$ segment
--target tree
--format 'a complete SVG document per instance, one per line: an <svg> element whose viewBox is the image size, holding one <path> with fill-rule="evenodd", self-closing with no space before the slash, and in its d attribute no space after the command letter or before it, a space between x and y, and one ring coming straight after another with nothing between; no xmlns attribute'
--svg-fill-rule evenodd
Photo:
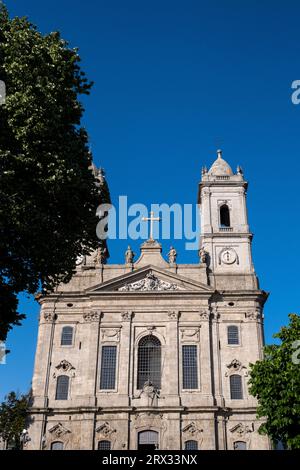
<svg viewBox="0 0 300 470"><path fill-rule="evenodd" d="M291 449L300 449L300 316L295 314L289 314L290 324L286 327L282 327L280 331L274 337L280 340L282 344L265 346L264 351L264 359L255 363L250 365L251 369L250 375L249 388L250 393L258 399L258 417L264 417L265 421L260 428L261 434L268 434L274 443L281 441L286 448Z"/></svg>
<svg viewBox="0 0 300 470"><path fill-rule="evenodd" d="M20 440L21 434L27 423L27 411L29 406L31 394L22 395L18 397L15 392L11 392L5 397L5 401L0 405L0 437L6 442L14 448L19 449L21 448L21 444Z"/></svg>
<svg viewBox="0 0 300 470"><path fill-rule="evenodd" d="M57 31L44 36L25 18L10 18L7 9L2 5L0 9L0 79L6 84L6 101L0 108L0 327L0 340L4 340L13 325L19 325L24 316L18 309L17 295L23 291L32 294L38 290L51 291L61 282L68 282L74 271L76 258L91 251L101 244L96 236L96 209L99 204L109 202L109 191L104 178L97 186L86 131L81 125L83 107L78 99L79 95L89 94L92 83L88 81L79 65L80 59L76 49L70 49Z"/></svg>

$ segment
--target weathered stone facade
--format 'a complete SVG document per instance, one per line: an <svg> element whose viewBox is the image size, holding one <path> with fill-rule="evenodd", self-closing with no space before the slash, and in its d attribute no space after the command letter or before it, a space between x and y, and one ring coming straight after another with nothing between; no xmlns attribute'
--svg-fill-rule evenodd
<svg viewBox="0 0 300 470"><path fill-rule="evenodd" d="M27 449L52 449L55 442L65 449L97 449L99 441L106 442L113 449L137 449L142 431L155 431L157 438L156 446L160 449L185 449L187 440L200 449L233 449L239 446L249 449L269 449L269 440L257 432L260 423L256 418L256 401L247 391L248 364L262 358L263 336L263 305L268 295L259 288L251 257L251 234L248 226L245 195L247 185L239 168L235 175L220 154L209 172L204 168L199 189L199 201L201 209L201 238L200 263L195 265L177 264L172 251L168 262L162 257L160 244L151 239L142 245L139 260L122 265L102 264L93 255L81 261L71 282L58 288L56 292L39 300L41 305L39 330L33 384L34 403L31 413L33 421L29 430L30 440ZM154 336L160 344L160 363L161 385L159 389L149 382L138 388L139 343L146 336ZM116 352L114 389L100 389L101 362L104 346L114 346ZM183 386L183 346L195 346L196 355L192 367L197 379L189 390ZM57 399L57 382L60 375L68 376L68 399ZM233 398L230 387L232 375L240 376L242 398ZM61 346L62 330L66 326L73 327L71 344ZM236 326L237 344L228 344L228 326ZM131 253L127 254L127 260L131 261Z"/></svg>

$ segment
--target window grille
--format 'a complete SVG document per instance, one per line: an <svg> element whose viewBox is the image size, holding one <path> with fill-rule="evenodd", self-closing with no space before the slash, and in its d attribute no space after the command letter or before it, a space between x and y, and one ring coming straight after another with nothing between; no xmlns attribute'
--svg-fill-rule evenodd
<svg viewBox="0 0 300 470"><path fill-rule="evenodd" d="M69 326L66 326L62 328L61 343L61 345L72 345L73 337L73 328Z"/></svg>
<svg viewBox="0 0 300 470"><path fill-rule="evenodd" d="M197 354L197 345L184 345L182 348L182 358L183 380L183 389L198 389L198 377Z"/></svg>
<svg viewBox="0 0 300 470"><path fill-rule="evenodd" d="M57 441L55 443L54 441L51 445L51 450L63 450L63 442Z"/></svg>
<svg viewBox="0 0 300 470"><path fill-rule="evenodd" d="M185 450L198 450L198 442L194 440L189 440L185 442Z"/></svg>
<svg viewBox="0 0 300 470"><path fill-rule="evenodd" d="M238 327L233 325L229 326L228 326L227 330L228 342L229 345L238 345L239 343L239 334Z"/></svg>
<svg viewBox="0 0 300 470"><path fill-rule="evenodd" d="M69 383L69 377L65 375L62 375L57 377L56 394L56 400L66 400L68 399Z"/></svg>
<svg viewBox="0 0 300 470"><path fill-rule="evenodd" d="M248 449L246 447L246 442L242 441L238 441L234 442L234 450L244 450Z"/></svg>
<svg viewBox="0 0 300 470"><path fill-rule="evenodd" d="M98 450L111 450L111 442L106 440L103 440L98 442Z"/></svg>
<svg viewBox="0 0 300 470"><path fill-rule="evenodd" d="M240 375L236 375L236 374L230 376L230 389L231 399L243 399L242 386L242 379Z"/></svg>
<svg viewBox="0 0 300 470"><path fill-rule="evenodd" d="M145 431L140 432L138 436L138 441L139 445L154 445L156 449L157 447L158 449L158 432L149 430L145 430Z"/></svg>
<svg viewBox="0 0 300 470"><path fill-rule="evenodd" d="M115 388L116 368L117 346L103 346L102 349L101 366L100 389L105 390L110 390Z"/></svg>
<svg viewBox="0 0 300 470"><path fill-rule="evenodd" d="M161 344L158 338L152 335L148 335L140 340L138 348L138 363L137 386L138 389L142 389L146 381L152 382L150 383L158 389L162 388L161 387Z"/></svg>

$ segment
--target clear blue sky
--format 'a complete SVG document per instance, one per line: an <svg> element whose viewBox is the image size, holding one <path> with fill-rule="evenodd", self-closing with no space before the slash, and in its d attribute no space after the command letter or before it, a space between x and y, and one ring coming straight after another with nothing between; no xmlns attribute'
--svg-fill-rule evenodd
<svg viewBox="0 0 300 470"><path fill-rule="evenodd" d="M59 30L72 47L79 46L83 69L95 83L91 96L85 100L86 111L84 121L90 136L95 162L106 169L113 201L117 201L118 195L128 195L129 202L156 203L195 203L201 166L213 163L216 148L222 146L224 158L234 167L241 165L249 182L248 205L251 228L255 235L253 244L254 262L263 288L271 293L265 309L266 341L271 342L273 333L287 322L287 313L299 310L299 262L298 231L300 227L298 193L300 170L299 134L300 122L300 107L291 103L291 82L300 78L299 1L259 0L171 0L134 1L130 0L53 0L47 3L36 0L7 0L11 15L28 15L43 33ZM38 309L33 301L22 300L22 308L29 316L22 327L15 328L9 336L7 345L10 350L6 366L0 366L0 398L12 389L26 391L30 384L36 339ZM111 241L110 246L111 262L122 262L127 241ZM184 252L184 242L174 241L181 262L197 262L196 252ZM139 241L132 244L135 252L139 251ZM174 243L163 243L164 252Z"/></svg>

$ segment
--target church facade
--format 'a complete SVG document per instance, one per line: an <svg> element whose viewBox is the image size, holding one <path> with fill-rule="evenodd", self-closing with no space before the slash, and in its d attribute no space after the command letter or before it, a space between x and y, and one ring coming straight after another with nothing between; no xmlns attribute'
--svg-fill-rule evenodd
<svg viewBox="0 0 300 470"><path fill-rule="evenodd" d="M177 449L203 450L224 449L269 449L269 439L257 433L261 423L256 417L256 401L247 391L249 363L262 359L263 337L263 307L268 295L259 287L251 256L252 235L247 220L246 196L247 184L240 168L234 173L218 151L218 157L210 169L203 168L198 198L201 215L201 234L198 264L176 264L176 250L170 250L168 261L163 257L161 245L152 238L142 244L139 258L135 261L129 248L124 265L105 264L101 256L94 254L78 261L77 271L69 284L59 286L55 292L39 299L41 306L38 339L33 380L33 402L31 410L28 449L117 449Z"/></svg>

